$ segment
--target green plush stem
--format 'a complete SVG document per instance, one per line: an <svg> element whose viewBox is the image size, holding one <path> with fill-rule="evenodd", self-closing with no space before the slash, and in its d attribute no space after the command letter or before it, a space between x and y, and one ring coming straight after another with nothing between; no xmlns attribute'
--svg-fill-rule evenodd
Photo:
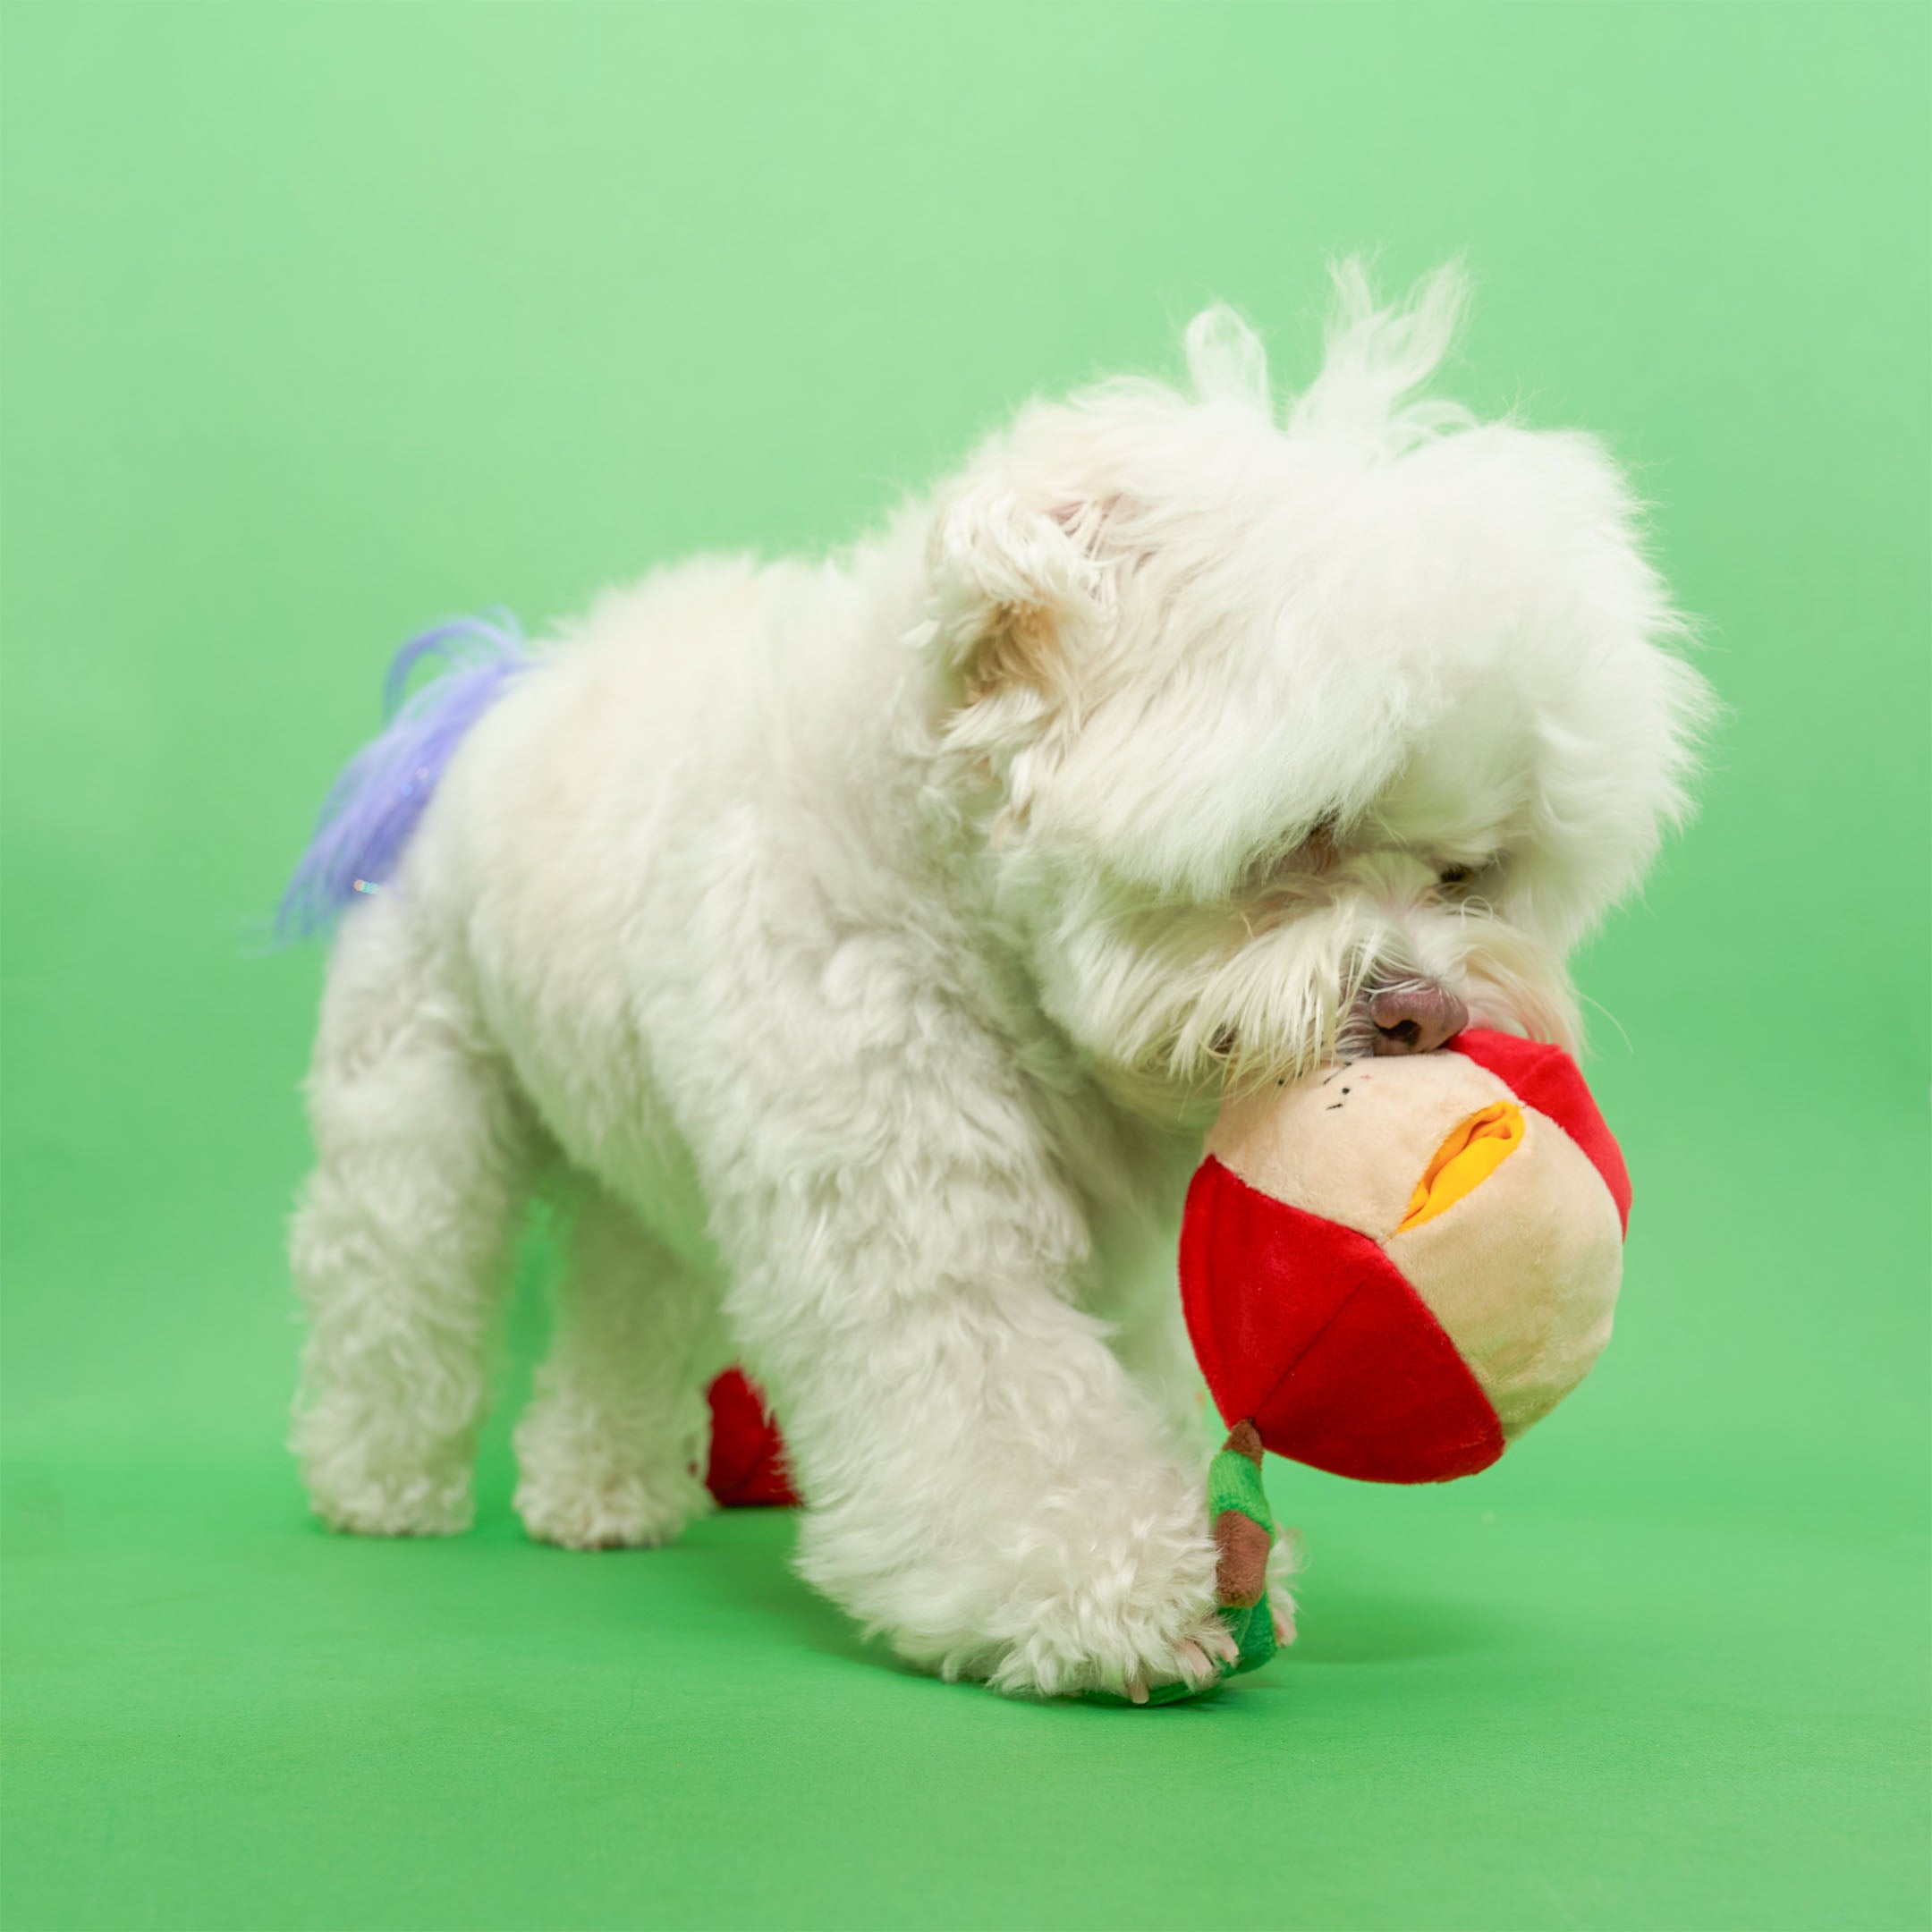
<svg viewBox="0 0 1932 1932"><path fill-rule="evenodd" d="M1209 1469L1209 1521L1217 1521L1224 1512L1233 1509L1258 1525L1272 1546L1277 1530L1266 1496L1259 1465L1240 1450L1228 1446L1217 1454ZM1279 1648L1266 1586L1257 1600L1247 1607L1224 1604L1218 1612L1240 1647L1239 1661L1226 1669L1224 1675L1242 1674L1268 1663Z"/></svg>

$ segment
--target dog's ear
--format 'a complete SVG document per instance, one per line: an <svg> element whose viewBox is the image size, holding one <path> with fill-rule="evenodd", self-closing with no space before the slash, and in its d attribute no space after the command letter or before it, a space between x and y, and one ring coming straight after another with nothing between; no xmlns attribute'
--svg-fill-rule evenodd
<svg viewBox="0 0 1932 1932"><path fill-rule="evenodd" d="M1050 509L1033 508L1002 478L972 479L942 506L934 526L928 555L930 602L919 640L936 654L953 683L957 701L945 727L948 744L987 752L1036 746L1061 724L1073 723L1080 708L1079 668L1085 638L1105 615L1110 586L1097 547L1104 511L1094 505L1059 503Z"/></svg>

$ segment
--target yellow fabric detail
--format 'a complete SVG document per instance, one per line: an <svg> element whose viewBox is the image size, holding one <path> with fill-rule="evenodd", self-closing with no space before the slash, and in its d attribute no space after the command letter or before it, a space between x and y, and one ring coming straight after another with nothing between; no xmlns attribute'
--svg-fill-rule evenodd
<svg viewBox="0 0 1932 1932"><path fill-rule="evenodd" d="M1522 1141L1525 1129L1521 1110L1508 1102L1496 1102L1465 1118L1441 1143L1412 1194L1406 1215L1395 1232L1403 1233L1440 1215L1485 1181Z"/></svg>

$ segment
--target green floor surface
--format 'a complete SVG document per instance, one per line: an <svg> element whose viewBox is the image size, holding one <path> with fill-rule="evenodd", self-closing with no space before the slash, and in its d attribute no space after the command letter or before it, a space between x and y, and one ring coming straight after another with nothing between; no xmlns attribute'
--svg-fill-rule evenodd
<svg viewBox="0 0 1932 1932"><path fill-rule="evenodd" d="M1207 1704L1149 1712L1021 1705L895 1670L789 1574L792 1519L776 1512L712 1519L672 1550L585 1557L528 1545L497 1501L468 1539L402 1545L335 1540L309 1527L281 1470L156 1465L140 1471L25 1464L11 1484L11 1750L4 1922L11 1930L146 1928L1176 1928L1911 1927L1925 1923L1921 1551L1871 1525L1775 1516L1723 1527L1664 1512L1563 1515L1518 1510L1489 1487L1364 1498L1276 1467L1274 1491L1310 1541L1302 1637L1291 1656Z"/></svg>

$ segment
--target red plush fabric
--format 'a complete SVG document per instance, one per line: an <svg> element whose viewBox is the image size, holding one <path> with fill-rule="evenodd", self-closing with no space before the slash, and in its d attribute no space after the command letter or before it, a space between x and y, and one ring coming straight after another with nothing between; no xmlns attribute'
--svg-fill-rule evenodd
<svg viewBox="0 0 1932 1932"><path fill-rule="evenodd" d="M1358 1479L1405 1483L1446 1480L1487 1468L1504 1447L1498 1417L1445 1332L1378 1242L1260 1192L1210 1156L1191 1184L1182 1225L1180 1267L1183 1308L1197 1357L1224 1420L1252 1419L1268 1449L1305 1464Z"/></svg>
<svg viewBox="0 0 1932 1932"><path fill-rule="evenodd" d="M722 1507L793 1506L799 1500L791 1487L784 1465L783 1439L776 1424L767 1411L760 1390L735 1367L722 1373L708 1391L712 1412L712 1436L706 1485Z"/></svg>
<svg viewBox="0 0 1932 1932"><path fill-rule="evenodd" d="M1615 1203L1626 1233L1631 1202L1631 1184L1621 1151L1573 1060L1558 1046L1486 1030L1470 1029L1454 1037L1446 1046L1466 1055L1504 1081L1524 1105L1533 1107L1560 1126L1596 1166Z"/></svg>

